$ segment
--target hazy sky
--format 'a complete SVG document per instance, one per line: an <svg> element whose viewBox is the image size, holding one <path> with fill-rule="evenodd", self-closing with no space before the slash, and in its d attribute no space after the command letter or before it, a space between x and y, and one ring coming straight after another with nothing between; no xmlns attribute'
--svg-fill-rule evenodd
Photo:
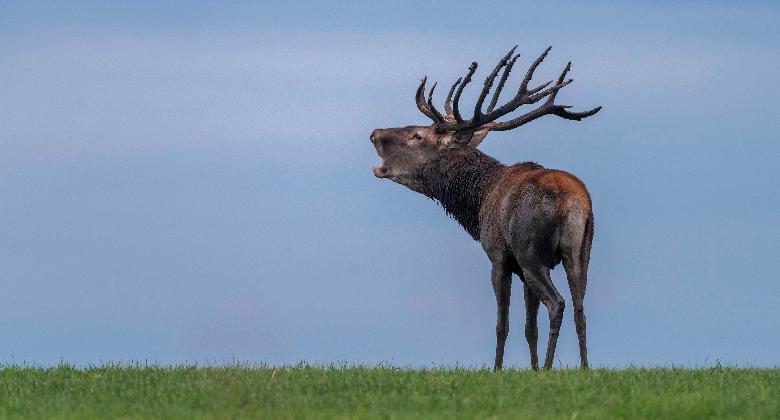
<svg viewBox="0 0 780 420"><path fill-rule="evenodd" d="M550 80L571 59L575 81L558 98L581 109L603 104L600 114L580 123L548 117L511 132L491 134L480 148L507 163L529 160L575 173L588 185L594 200L596 229L586 301L590 360L594 366L738 364L777 365L780 345L780 164L780 5L776 2L547 2L545 6L515 2L343 2L106 2L2 2L0 13L0 362L38 363L146 360L159 363L244 361L273 363L342 361L424 366L447 364L492 365L496 305L489 280L489 263L480 247L433 202L370 173L378 159L367 138L372 128L427 123L413 103L413 93L423 73L447 86L475 59L482 64L476 81L513 45L520 44L519 74L548 44L554 47L535 80ZM529 366L529 357L523 334L524 314L520 283L516 280L506 359L509 365ZM555 357L558 365L576 365L579 356L569 304ZM560 292L569 300L562 268L553 271ZM546 337L546 316L540 316L542 337Z"/></svg>

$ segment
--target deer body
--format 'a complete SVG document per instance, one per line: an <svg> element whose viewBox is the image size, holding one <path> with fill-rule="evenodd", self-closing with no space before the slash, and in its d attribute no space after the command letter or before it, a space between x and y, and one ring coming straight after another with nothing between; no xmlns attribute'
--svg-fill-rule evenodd
<svg viewBox="0 0 780 420"><path fill-rule="evenodd" d="M582 113L567 112L568 106L555 105L553 101L558 90L571 82L563 80L569 65L555 84L544 91L549 82L536 89L527 90L527 84L533 71L546 55L549 49L533 64L514 100L492 112L497 99L517 56L510 59L513 49L499 64L486 81L472 119L464 121L459 115L457 107L460 94L476 68L476 63L472 64L466 77L452 86L445 105L447 116L440 115L431 102L432 88L427 103L422 99L425 78L417 92L418 108L435 121L433 125L374 130L370 138L383 162L373 170L378 178L387 178L436 200L472 237L480 242L492 264L491 280L497 303L495 370L502 369L505 342L508 334L512 274L517 274L523 283L526 312L525 334L529 347L533 369L538 369L537 340L537 316L540 303L548 309L550 329L544 367L551 368L565 304L550 277L550 270L561 262L565 268L572 299L582 367L587 367L586 328L583 303L587 279L587 271L594 228L591 199L583 182L567 172L547 169L535 163L504 165L475 148L490 131L509 129L548 114L576 120L595 114L600 108ZM496 113L505 114L522 104L533 103L547 97L543 106L510 121L495 123ZM503 66L504 72L486 114L481 114L481 106L498 72ZM450 106L450 99L457 86L454 108Z"/></svg>

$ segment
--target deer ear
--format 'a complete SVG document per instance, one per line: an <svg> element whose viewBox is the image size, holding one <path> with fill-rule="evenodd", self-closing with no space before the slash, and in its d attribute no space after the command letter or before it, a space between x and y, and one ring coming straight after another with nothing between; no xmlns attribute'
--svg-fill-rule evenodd
<svg viewBox="0 0 780 420"><path fill-rule="evenodd" d="M450 144L461 147L467 146L476 148L484 139L489 132L489 128L482 128L475 131L467 130L456 132L451 135Z"/></svg>
<svg viewBox="0 0 780 420"><path fill-rule="evenodd" d="M470 147L476 148L484 139L490 131L488 128L482 128L475 131L470 139L466 145Z"/></svg>

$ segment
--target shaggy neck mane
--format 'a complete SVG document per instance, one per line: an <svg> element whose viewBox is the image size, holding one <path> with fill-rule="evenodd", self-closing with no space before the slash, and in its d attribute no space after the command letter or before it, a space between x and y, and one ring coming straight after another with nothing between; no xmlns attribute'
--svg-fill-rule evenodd
<svg viewBox="0 0 780 420"><path fill-rule="evenodd" d="M475 240L479 240L479 214L483 201L496 182L504 166L495 159L474 148L468 147L463 147L446 154L442 158L430 163L423 168L418 175L422 188L419 192L439 202L448 214L463 226L466 230Z"/></svg>

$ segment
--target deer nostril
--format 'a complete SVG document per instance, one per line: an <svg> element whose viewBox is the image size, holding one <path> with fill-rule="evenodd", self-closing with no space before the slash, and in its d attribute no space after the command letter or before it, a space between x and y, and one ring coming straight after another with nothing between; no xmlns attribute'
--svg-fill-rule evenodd
<svg viewBox="0 0 780 420"><path fill-rule="evenodd" d="M378 130L378 129L374 129L371 133L370 138L370 140L373 144L375 141L376 134Z"/></svg>

